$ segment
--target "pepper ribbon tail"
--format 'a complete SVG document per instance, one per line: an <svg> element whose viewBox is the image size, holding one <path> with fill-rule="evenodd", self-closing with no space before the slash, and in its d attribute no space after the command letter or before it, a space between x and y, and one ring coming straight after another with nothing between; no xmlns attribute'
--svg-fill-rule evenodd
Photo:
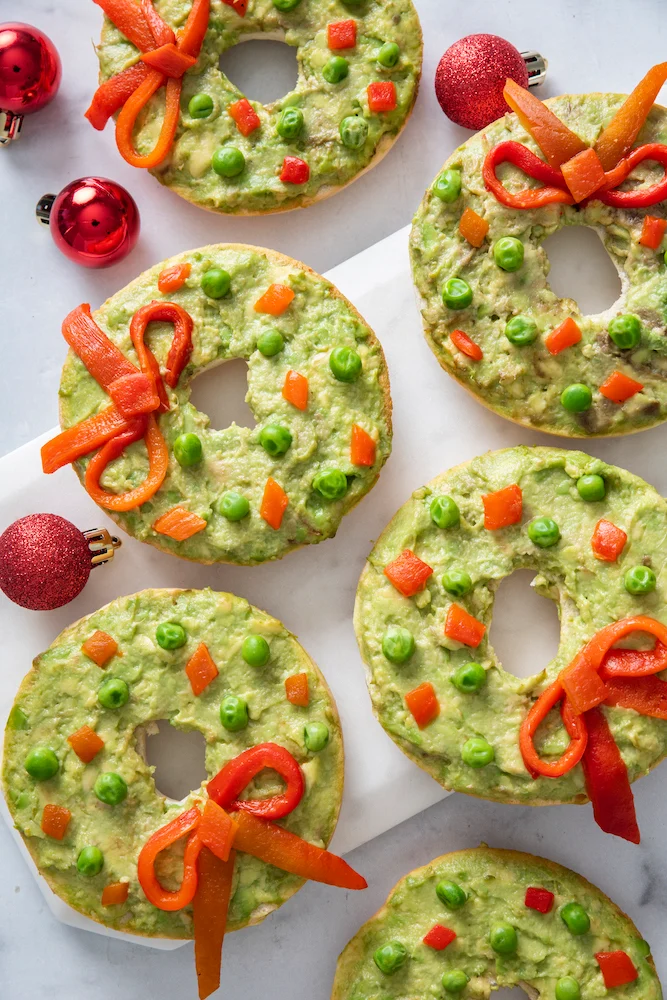
<svg viewBox="0 0 667 1000"><path fill-rule="evenodd" d="M223 945L233 881L235 854L233 849L227 861L223 861L212 853L207 847L203 846L197 860L198 885L193 901L195 964L198 981L199 1000L205 1000L219 988Z"/></svg>
<svg viewBox="0 0 667 1000"><path fill-rule="evenodd" d="M588 741L582 762L588 795L591 801L596 822L603 831L636 844L640 844L640 831L637 823L634 800L627 769L604 715L600 709L593 709L585 714L585 723L588 734Z"/></svg>

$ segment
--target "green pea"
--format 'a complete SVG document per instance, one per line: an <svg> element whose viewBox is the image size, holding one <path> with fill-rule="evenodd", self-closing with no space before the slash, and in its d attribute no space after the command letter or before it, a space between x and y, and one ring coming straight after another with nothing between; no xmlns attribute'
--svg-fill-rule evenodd
<svg viewBox="0 0 667 1000"><path fill-rule="evenodd" d="M47 747L34 747L28 754L25 760L24 765L25 769L30 776L36 780L47 780L55 776L59 770L59 761L54 751Z"/></svg>
<svg viewBox="0 0 667 1000"><path fill-rule="evenodd" d="M246 497L235 491L228 491L218 500L217 509L220 514L228 520L234 522L242 520L248 515L250 508L250 504Z"/></svg>
<svg viewBox="0 0 667 1000"><path fill-rule="evenodd" d="M335 501L341 499L347 491L348 487L348 483L347 478L341 470L337 469L321 470L314 478L312 484L313 489L321 496L328 501Z"/></svg>
<svg viewBox="0 0 667 1000"><path fill-rule="evenodd" d="M175 650L185 645L187 638L186 633L182 626L176 623L167 622L159 624L156 630L156 640L159 646L166 650Z"/></svg>
<svg viewBox="0 0 667 1000"><path fill-rule="evenodd" d="M402 664L408 661L414 653L415 649L415 641L411 632L405 627L394 625L390 625L384 635L382 642L382 650L384 655L391 663L398 664Z"/></svg>
<svg viewBox="0 0 667 1000"><path fill-rule="evenodd" d="M96 846L87 846L82 849L78 856L76 864L78 872L88 877L96 876L102 869L104 862L104 857L102 851Z"/></svg>
<svg viewBox="0 0 667 1000"><path fill-rule="evenodd" d="M537 338L538 332L536 323L531 319L522 315L518 315L511 318L507 323L505 329L505 335L510 342L516 346L526 346L532 344Z"/></svg>
<svg viewBox="0 0 667 1000"><path fill-rule="evenodd" d="M101 705L108 709L118 709L127 703L129 699L129 688L126 682L120 678L109 676L103 682L98 689L98 699Z"/></svg>
<svg viewBox="0 0 667 1000"><path fill-rule="evenodd" d="M503 237L495 242L493 249L494 260L499 267L507 272L514 272L520 269L524 260L524 246L521 240L514 237Z"/></svg>
<svg viewBox="0 0 667 1000"><path fill-rule="evenodd" d="M116 773L112 772L106 772L99 775L94 785L94 792L97 798L102 802L111 806L117 805L124 801L128 793L127 785L124 779Z"/></svg>
<svg viewBox="0 0 667 1000"><path fill-rule="evenodd" d="M540 548L548 548L554 546L559 540L561 536L559 528L557 524L552 518L545 516L541 516L532 520L529 524L527 529L530 540Z"/></svg>
<svg viewBox="0 0 667 1000"><path fill-rule="evenodd" d="M608 332L609 336L616 346L622 349L630 349L634 348L639 344L641 337L641 321L635 314L625 314L614 317L610 322L608 328Z"/></svg>
<svg viewBox="0 0 667 1000"><path fill-rule="evenodd" d="M242 151L236 147L232 146L224 146L216 150L212 157L211 164L214 171L219 175L228 178L232 178L241 174L245 167L245 157ZM221 297L215 295L211 297Z"/></svg>
<svg viewBox="0 0 667 1000"><path fill-rule="evenodd" d="M395 66L398 61L400 53L400 47L394 42L385 42L381 47L377 56L377 61L383 66L387 68L391 68Z"/></svg>
<svg viewBox="0 0 667 1000"><path fill-rule="evenodd" d="M474 662L470 662L459 667L454 673L451 678L453 684L460 692L468 694L477 692L483 687L487 680L487 676L486 672L481 664Z"/></svg>
<svg viewBox="0 0 667 1000"><path fill-rule="evenodd" d="M452 910L460 909L467 902L467 895L460 885L454 882L447 880L442 880L436 886L435 892L442 903Z"/></svg>
<svg viewBox="0 0 667 1000"><path fill-rule="evenodd" d="M357 115L345 116L341 121L339 127L339 133L344 146L351 149L359 149L365 144L368 134L368 124L364 119Z"/></svg>
<svg viewBox="0 0 667 1000"><path fill-rule="evenodd" d="M435 496L430 503L430 515L434 524L440 528L446 529L458 526L460 522L460 510L451 496Z"/></svg>
<svg viewBox="0 0 667 1000"><path fill-rule="evenodd" d="M461 994L469 982L469 978L463 970L455 969L444 972L441 981L445 992L452 994Z"/></svg>
<svg viewBox="0 0 667 1000"><path fill-rule="evenodd" d="M568 976L558 980L555 989L555 1000L580 1000L581 994L579 983L573 978Z"/></svg>
<svg viewBox="0 0 667 1000"><path fill-rule="evenodd" d="M304 116L302 110L296 107L287 107L281 111L281 113L276 124L276 130L279 136L286 139L293 139L297 137L302 130L304 123Z"/></svg>
<svg viewBox="0 0 667 1000"><path fill-rule="evenodd" d="M373 957L376 965L381 972L386 975L390 975L396 972L407 960L408 954L404 945L398 941L391 941L376 950Z"/></svg>
<svg viewBox="0 0 667 1000"><path fill-rule="evenodd" d="M577 481L577 489L580 496L584 501L590 502L602 500L606 494L606 483L602 476L595 474L587 474L580 477Z"/></svg>
<svg viewBox="0 0 667 1000"><path fill-rule="evenodd" d="M560 914L562 920L572 935L577 936L581 936L589 931L590 927L590 919L585 909L578 903L572 902L567 904L561 909Z"/></svg>
<svg viewBox="0 0 667 1000"><path fill-rule="evenodd" d="M18 706L14 706L12 709L8 718L7 727L13 730L24 730L29 728L29 721L25 712Z"/></svg>
<svg viewBox="0 0 667 1000"><path fill-rule="evenodd" d="M362 363L360 355L353 349L346 347L339 347L332 350L329 357L329 364L331 372L338 381L349 383L356 381L361 373L362 369Z"/></svg>
<svg viewBox="0 0 667 1000"><path fill-rule="evenodd" d="M480 769L491 763L495 758L495 751L488 741L482 737L470 737L464 744L461 750L461 756L464 763L476 769Z"/></svg>
<svg viewBox="0 0 667 1000"><path fill-rule="evenodd" d="M274 328L270 328L262 333L258 338L257 343L257 348L264 357L272 357L280 353L284 348L284 339L280 332Z"/></svg>
<svg viewBox="0 0 667 1000"><path fill-rule="evenodd" d="M459 170L453 169L446 169L437 178L432 189L433 193L442 201L446 203L452 203L457 200L460 195L462 184L461 174Z"/></svg>
<svg viewBox="0 0 667 1000"><path fill-rule="evenodd" d="M296 7L302 0L272 0L274 6L280 11L290 11Z"/></svg>
<svg viewBox="0 0 667 1000"><path fill-rule="evenodd" d="M337 84L347 77L349 72L349 63L344 57L338 56L333 56L328 61L323 68L322 73L325 81L331 84Z"/></svg>
<svg viewBox="0 0 667 1000"><path fill-rule="evenodd" d="M650 567L639 565L627 570L624 575L624 585L627 592L634 596L647 594L655 590L657 581L655 572Z"/></svg>
<svg viewBox="0 0 667 1000"><path fill-rule="evenodd" d="M444 305L453 310L462 310L468 307L472 303L473 295L470 285L464 280L460 278L450 278L445 283L442 290L442 298Z"/></svg>
<svg viewBox="0 0 667 1000"><path fill-rule="evenodd" d="M195 434L190 432L179 435L175 440L173 446L174 455L179 465L183 467L190 467L198 464L202 460L203 454L202 444L200 438Z"/></svg>
<svg viewBox="0 0 667 1000"><path fill-rule="evenodd" d="M220 708L220 717L223 727L230 732L237 732L245 728L248 724L249 719L247 702L241 697L230 695L223 699Z"/></svg>
<svg viewBox="0 0 667 1000"><path fill-rule="evenodd" d="M581 383L575 383L566 387L563 391L560 398L561 404L567 411L576 413L583 412L589 409L592 403L592 392L589 387Z"/></svg>
<svg viewBox="0 0 667 1000"><path fill-rule="evenodd" d="M306 725L304 729L304 742L307 749L312 752L319 752L327 746L330 736L328 727L324 723L318 722L313 722Z"/></svg>
<svg viewBox="0 0 667 1000"><path fill-rule="evenodd" d="M465 596L472 588L472 580L469 574L463 570L452 569L444 574L442 578L442 583L445 590L450 594L457 597Z"/></svg>
<svg viewBox="0 0 667 1000"><path fill-rule="evenodd" d="M489 942L493 950L498 954L505 955L514 954L518 947L518 939L516 930L512 925L506 922L499 922L492 926L489 936Z"/></svg>
<svg viewBox="0 0 667 1000"><path fill-rule="evenodd" d="M292 441L292 433L286 428L277 424L269 424L260 431L259 439L266 452L273 458L279 457L285 454L291 445Z"/></svg>
<svg viewBox="0 0 667 1000"><path fill-rule="evenodd" d="M188 104L188 111L191 117L197 119L201 119L209 117L213 110L214 106L213 100L207 93L196 93L190 100Z"/></svg>
<svg viewBox="0 0 667 1000"><path fill-rule="evenodd" d="M215 299L221 298L229 293L231 285L231 278L229 274L226 270L219 268L211 268L204 273L201 280L201 286L202 290L207 297Z"/></svg>
<svg viewBox="0 0 667 1000"><path fill-rule="evenodd" d="M253 634L245 637L241 647L241 655L245 662L252 666L259 667L266 665L270 658L270 646L266 639L260 635Z"/></svg>

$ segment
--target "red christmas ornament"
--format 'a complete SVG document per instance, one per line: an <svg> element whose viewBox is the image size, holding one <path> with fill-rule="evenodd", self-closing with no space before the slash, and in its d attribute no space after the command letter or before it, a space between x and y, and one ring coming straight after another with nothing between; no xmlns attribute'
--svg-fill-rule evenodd
<svg viewBox="0 0 667 1000"><path fill-rule="evenodd" d="M20 606L33 610L51 610L67 604L81 592L87 581L92 568L110 560L121 543L104 529L82 532L69 521L57 515L46 513L25 516L11 524L0 537L0 588L9 599Z"/></svg>
<svg viewBox="0 0 667 1000"><path fill-rule="evenodd" d="M480 130L510 110L502 92L508 76L524 87L540 84L546 75L546 62L537 52L521 53L502 37L489 34L475 34L463 38L453 44L443 55L436 71L435 82L436 96L443 111L455 123L472 130Z"/></svg>
<svg viewBox="0 0 667 1000"><path fill-rule="evenodd" d="M55 97L61 78L61 63L57 51L49 38L36 28L22 23L0 23L0 145L17 138L20 132L24 115L38 111Z"/></svg>
<svg viewBox="0 0 667 1000"><path fill-rule="evenodd" d="M100 268L110 266L125 257L135 246L140 232L140 220L137 206L130 194L120 185L108 179L96 177L85 177L71 182L56 196L48 193L40 199L36 211L38 219L49 227L56 246L71 260L85 267Z"/></svg>

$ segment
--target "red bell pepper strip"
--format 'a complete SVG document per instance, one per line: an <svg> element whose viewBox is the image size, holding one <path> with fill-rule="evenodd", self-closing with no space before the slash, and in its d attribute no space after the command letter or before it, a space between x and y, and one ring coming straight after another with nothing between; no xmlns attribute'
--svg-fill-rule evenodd
<svg viewBox="0 0 667 1000"><path fill-rule="evenodd" d="M427 680L405 695L405 702L419 728L423 729L433 721L440 714L440 705L433 685Z"/></svg>
<svg viewBox="0 0 667 1000"><path fill-rule="evenodd" d="M268 820L281 819L293 811L302 799L305 791L305 782L301 768L295 758L284 748L274 743L263 743L248 749L227 763L207 785L207 792L210 798L227 811L243 810ZM273 770L282 778L286 786L285 791L267 799L241 799L240 795L258 774L265 769Z"/></svg>
<svg viewBox="0 0 667 1000"><path fill-rule="evenodd" d="M96 130L103 130L111 117L115 114L146 79L150 71L149 67L141 61L100 84L94 95L90 105L85 113L85 117Z"/></svg>
<svg viewBox="0 0 667 1000"><path fill-rule="evenodd" d="M622 551L627 541L627 534L611 522L601 518L595 526L591 541L591 545L594 555L602 561L615 562Z"/></svg>
<svg viewBox="0 0 667 1000"><path fill-rule="evenodd" d="M611 401L618 405L622 405L626 401L634 395L643 390L644 385L621 372L617 370L612 373L599 388L600 393Z"/></svg>
<svg viewBox="0 0 667 1000"><path fill-rule="evenodd" d="M93 0L97 5L101 7L105 14L127 39L141 51L147 51L155 47L155 37L141 7L133 0Z"/></svg>
<svg viewBox="0 0 667 1000"><path fill-rule="evenodd" d="M423 939L423 943L429 947L437 951L442 951L457 938L456 932L451 929L439 924L435 924L427 933Z"/></svg>
<svg viewBox="0 0 667 1000"><path fill-rule="evenodd" d="M635 676L631 678L610 678L605 681L606 694L605 704L634 710L641 714L649 717L667 720L667 683L654 676L639 677Z"/></svg>
<svg viewBox="0 0 667 1000"><path fill-rule="evenodd" d="M534 910L543 914L547 914L552 910L556 896L551 892L543 888L535 887L530 887L526 889L524 902L526 907Z"/></svg>
<svg viewBox="0 0 667 1000"><path fill-rule="evenodd" d="M180 100L182 85L181 79L172 78L168 80L159 70L151 69L144 81L127 100L120 111L116 124L116 144L121 155L130 165L140 168L151 169L157 167L168 155L175 137L180 115ZM143 155L136 152L133 139L133 132L139 114L157 91L164 85L166 80L165 109L161 129L156 143L150 153Z"/></svg>
<svg viewBox="0 0 667 1000"><path fill-rule="evenodd" d="M558 203L570 205L574 203L573 197L565 188L565 183L562 173L545 163L530 150L519 142L507 141L499 144L489 151L483 164L483 176L486 188L491 191L498 201L510 208L531 209ZM496 168L505 162L510 162L531 177L542 182L543 187L526 189L516 193L510 193L496 176Z"/></svg>
<svg viewBox="0 0 667 1000"><path fill-rule="evenodd" d="M630 151L636 138L645 122L659 92L667 79L667 61L651 68L617 112L598 138L594 147L605 169L610 171Z"/></svg>
<svg viewBox="0 0 667 1000"><path fill-rule="evenodd" d="M410 597L424 589L426 582L433 572L433 568L420 559L409 549L405 549L398 557L384 568L384 574L398 591L405 597Z"/></svg>
<svg viewBox="0 0 667 1000"><path fill-rule="evenodd" d="M180 79L197 61L194 57L184 54L172 41L143 54L140 60L170 78Z"/></svg>
<svg viewBox="0 0 667 1000"><path fill-rule="evenodd" d="M484 510L484 527L488 530L498 530L520 522L522 518L522 489L516 484L512 484L490 494L482 495L482 499Z"/></svg>
<svg viewBox="0 0 667 1000"><path fill-rule="evenodd" d="M612 989L637 981L639 974L627 953L620 951L595 953L595 957L601 971L606 989Z"/></svg>
<svg viewBox="0 0 667 1000"><path fill-rule="evenodd" d="M651 143L637 147L612 170L607 173L605 188L595 193L595 198L610 206L633 208L645 208L665 200L667 196L667 146L661 143ZM664 176L653 184L622 191L616 189L629 175L636 166L646 160L658 162L665 168Z"/></svg>
<svg viewBox="0 0 667 1000"><path fill-rule="evenodd" d="M172 29L162 18L155 9L153 4L153 0L141 0L140 7L145 20L149 26L157 46L175 42L176 37Z"/></svg>
<svg viewBox="0 0 667 1000"><path fill-rule="evenodd" d="M659 250L667 228L667 220L649 215L645 215L643 222L642 231L638 241L642 245L650 249Z"/></svg>
<svg viewBox="0 0 667 1000"><path fill-rule="evenodd" d="M177 841L196 830L201 820L201 815L198 809L193 807L171 821L154 833L142 848L138 857L137 871L140 884L149 902L160 909L172 912L182 908L192 902L197 888L197 859L202 847L202 841L196 836L190 836L186 845L183 861L183 878L180 888L176 891L165 890L158 880L155 870L155 862L158 855Z"/></svg>
<svg viewBox="0 0 667 1000"><path fill-rule="evenodd" d="M128 430L107 442L97 454L90 460L85 472L85 487L92 499L106 509L117 511L126 511L145 503L159 490L166 476L169 459L168 450L154 415L149 413L146 426L143 418L136 418ZM144 436L149 460L149 473L141 485L125 493L121 494L108 493L100 484L100 479L107 465L121 454L124 448Z"/></svg>
<svg viewBox="0 0 667 1000"><path fill-rule="evenodd" d="M476 361L482 360L483 356L483 350L464 332L457 329L450 334L450 340L459 351L472 359Z"/></svg>
<svg viewBox="0 0 667 1000"><path fill-rule="evenodd" d="M508 104L516 114L524 128L528 131L545 155L548 162L553 168L557 168L587 148L586 144L561 121L548 107L526 88L522 87L512 79L507 78L503 92L503 96Z"/></svg>
<svg viewBox="0 0 667 1000"><path fill-rule="evenodd" d="M205 1000L219 988L223 945L234 874L235 854L232 850L228 861L221 860L205 846L201 850L197 862L198 882L193 901L195 964L198 980L198 993L200 1000Z"/></svg>
<svg viewBox="0 0 667 1000"><path fill-rule="evenodd" d="M203 845L207 848L218 858L223 861L229 860L235 834L236 825L233 819L215 802L209 798L205 803L197 833Z"/></svg>
<svg viewBox="0 0 667 1000"><path fill-rule="evenodd" d="M563 686L557 678L536 701L521 725L519 742L522 756L525 764L532 777L536 778L540 775L547 777L556 778L568 773L582 758L586 748L588 734L582 717L574 715L568 708L564 698ZM569 747L557 761L548 762L539 757L534 745L534 741L538 728L555 706L562 702L561 713L565 727L570 739Z"/></svg>
<svg viewBox="0 0 667 1000"><path fill-rule="evenodd" d="M155 371L154 357L144 345L146 329L150 322L159 321L171 323L174 327L174 334L165 365L165 382L171 388L176 388L181 374L191 355L193 347L192 341L193 319L180 305L172 302L156 300L142 307L133 315L130 327L131 337L140 359L143 370Z"/></svg>
<svg viewBox="0 0 667 1000"><path fill-rule="evenodd" d="M487 627L458 604L454 603L448 608L444 631L446 636L475 649L481 643Z"/></svg>
<svg viewBox="0 0 667 1000"><path fill-rule="evenodd" d="M582 337L581 331L577 323L569 316L565 321L551 331L545 339L545 345L550 354L555 355L570 347L575 345L581 341Z"/></svg>
<svg viewBox="0 0 667 1000"><path fill-rule="evenodd" d="M194 0L185 25L178 37L178 48L187 55L198 57L208 29L210 13L210 0Z"/></svg>
<svg viewBox="0 0 667 1000"><path fill-rule="evenodd" d="M45 473L50 474L92 452L121 433L126 432L134 425L134 421L128 420L121 415L114 405L62 432L43 446L41 450L42 468Z"/></svg>
<svg viewBox="0 0 667 1000"><path fill-rule="evenodd" d="M62 325L62 334L68 344L81 360L88 371L103 389L108 390L109 385L121 376L137 374L137 368L132 364L93 320L89 303L85 303L78 306L67 315Z"/></svg>
<svg viewBox="0 0 667 1000"><path fill-rule="evenodd" d="M633 795L626 766L609 728L608 722L600 709L596 708L586 712L585 722L588 733L588 743L582 761L586 782L587 793L592 803L595 819L602 830L636 844L640 844L640 833L637 823Z"/></svg>
<svg viewBox="0 0 667 1000"><path fill-rule="evenodd" d="M116 407L125 418L130 418L155 411L160 408L160 399L157 392L156 382L152 375L146 375L142 372L120 376L110 384L107 391Z"/></svg>
<svg viewBox="0 0 667 1000"><path fill-rule="evenodd" d="M616 678L635 678L649 676L667 669L667 645L663 644L660 640L656 640L654 648L650 650L626 649L611 649L604 658L600 671L600 676L605 680Z"/></svg>

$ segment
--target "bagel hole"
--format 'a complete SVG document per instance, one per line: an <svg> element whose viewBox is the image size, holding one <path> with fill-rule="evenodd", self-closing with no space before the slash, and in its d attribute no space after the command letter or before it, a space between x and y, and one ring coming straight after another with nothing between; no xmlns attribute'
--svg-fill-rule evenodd
<svg viewBox="0 0 667 1000"><path fill-rule="evenodd" d="M205 760L206 740L199 731L184 731L176 728L164 719L150 724L146 727L145 758L147 763L155 768L153 776L157 791L168 798L179 801L186 797L192 790L198 789L202 781L207 779Z"/></svg>
<svg viewBox="0 0 667 1000"><path fill-rule="evenodd" d="M191 391L191 402L196 408L209 417L211 428L222 430L234 423L243 427L255 427L256 423L253 414L245 400L248 388L248 365L244 359L233 359L204 372L193 380Z"/></svg>
<svg viewBox="0 0 667 1000"><path fill-rule="evenodd" d="M269 104L282 98L295 89L298 77L297 49L277 39L252 38L225 51L220 57L219 68L246 98L265 104Z"/></svg>
<svg viewBox="0 0 667 1000"><path fill-rule="evenodd" d="M505 671L519 678L527 678L536 675L555 657L559 644L560 629L556 603L538 594L530 584L536 574L530 570L519 570L502 580L495 594L493 615L489 638L500 664Z"/></svg>
<svg viewBox="0 0 667 1000"><path fill-rule="evenodd" d="M557 296L575 299L583 315L592 315L607 311L620 297L622 289L620 278L616 268L596 231L588 226L564 226L541 244L549 259L550 267L548 279L551 288Z"/></svg>
<svg viewBox="0 0 667 1000"><path fill-rule="evenodd" d="M534 993L529 993L518 986L513 988L503 987L493 992L493 1000L525 1000L526 996L538 998L538 994Z"/></svg>

